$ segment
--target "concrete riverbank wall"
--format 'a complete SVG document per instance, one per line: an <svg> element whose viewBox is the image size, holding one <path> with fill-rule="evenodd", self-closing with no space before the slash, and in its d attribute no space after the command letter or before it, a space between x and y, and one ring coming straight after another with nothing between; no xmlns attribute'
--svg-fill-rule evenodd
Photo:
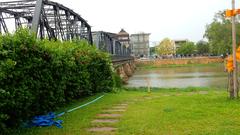
<svg viewBox="0 0 240 135"><path fill-rule="evenodd" d="M125 85L126 84L127 84L129 77L131 77L133 74L136 68L134 60L131 60L123 63L117 64L114 65L114 68L116 72L120 77Z"/></svg>
<svg viewBox="0 0 240 135"><path fill-rule="evenodd" d="M196 58L190 58L174 59L161 59L145 60L135 60L136 66L150 66L148 65L155 66L168 65L177 65L194 64L205 64L216 63L220 63L224 62L224 59L220 57L198 57Z"/></svg>

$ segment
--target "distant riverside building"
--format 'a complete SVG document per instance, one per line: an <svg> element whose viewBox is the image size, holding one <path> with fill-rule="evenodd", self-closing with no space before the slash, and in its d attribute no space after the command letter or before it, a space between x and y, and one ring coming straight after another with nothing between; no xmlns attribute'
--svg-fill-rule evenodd
<svg viewBox="0 0 240 135"><path fill-rule="evenodd" d="M127 49L125 50L129 52L127 52L123 52L125 53L127 53L130 52L128 53L131 53L132 45L131 47L130 40L129 33L128 33L123 29L121 29L121 30L117 35L118 40L123 46L124 47Z"/></svg>
<svg viewBox="0 0 240 135"><path fill-rule="evenodd" d="M175 48L176 50L181 47L181 45L188 42L188 39L181 39L179 40L173 40L175 45Z"/></svg>
<svg viewBox="0 0 240 135"><path fill-rule="evenodd" d="M132 54L135 56L141 56L148 57L150 54L149 39L150 33L140 33L136 34L132 34L130 37L130 39L132 46Z"/></svg>
<svg viewBox="0 0 240 135"><path fill-rule="evenodd" d="M119 41L127 47L129 47L130 40L129 35L124 29L121 29L121 30L117 35Z"/></svg>

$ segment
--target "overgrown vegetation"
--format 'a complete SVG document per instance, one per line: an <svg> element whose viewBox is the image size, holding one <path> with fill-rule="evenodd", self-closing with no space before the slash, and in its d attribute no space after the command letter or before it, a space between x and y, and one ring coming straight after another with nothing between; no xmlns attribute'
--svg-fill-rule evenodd
<svg viewBox="0 0 240 135"><path fill-rule="evenodd" d="M50 41L46 40L42 41L38 40L25 29L17 30L14 34L9 34L0 36L0 129L1 133L6 132L8 127L15 127L25 120L35 115L39 115L55 109L70 101L98 92L111 91L115 82L112 75L113 71L111 64L111 60L108 54L99 51L94 47L90 45L85 41L64 42L56 41Z"/></svg>

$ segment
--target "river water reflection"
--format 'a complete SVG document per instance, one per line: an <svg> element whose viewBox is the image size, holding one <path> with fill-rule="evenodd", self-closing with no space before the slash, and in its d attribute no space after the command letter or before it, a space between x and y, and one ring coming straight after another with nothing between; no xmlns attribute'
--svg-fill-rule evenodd
<svg viewBox="0 0 240 135"><path fill-rule="evenodd" d="M221 65L215 66L205 66L199 67L195 66L189 67L164 68L151 69L145 70L147 69L140 69L136 70L135 74L129 79L127 87L147 87L147 84L146 79L150 80L151 87L173 88L195 87L211 87L226 88L227 86L227 73L224 72L224 67L222 63Z"/></svg>

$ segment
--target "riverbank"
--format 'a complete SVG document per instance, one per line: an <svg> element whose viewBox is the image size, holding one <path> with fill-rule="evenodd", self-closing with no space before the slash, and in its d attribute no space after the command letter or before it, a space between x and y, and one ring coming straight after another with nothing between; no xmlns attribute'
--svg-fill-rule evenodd
<svg viewBox="0 0 240 135"><path fill-rule="evenodd" d="M209 88L162 89L156 88L150 93L148 93L146 88L133 89L121 90L114 93L108 93L100 100L95 103L58 118L64 120L63 129L59 129L55 127L34 128L19 132L22 135L64 135L68 134L75 135L110 135L114 134L121 135L130 135L135 134L148 135L171 134L185 135L186 134L207 134L211 135L218 134L238 134L240 131L240 125L238 124L240 120L239 113L240 101L238 100L232 101L228 99L228 93L224 90ZM65 109L85 103L97 97L98 96L90 97L82 101L76 102L64 108ZM118 111L111 109L119 107L124 108ZM106 129L102 131L95 131L98 129ZM120 116L113 118L108 118L111 116ZM98 119L105 119L105 122L102 121ZM113 111L105 112L107 110L112 110ZM104 115L99 115L104 113L107 113ZM113 129L110 131L106 130Z"/></svg>
<svg viewBox="0 0 240 135"><path fill-rule="evenodd" d="M137 67L153 68L170 67L175 67L192 66L199 66L210 65L223 64L224 61L225 60L220 57L212 57L214 58L208 57L200 57L196 58L192 58L174 59L162 59L144 60L136 60L135 63Z"/></svg>
<svg viewBox="0 0 240 135"><path fill-rule="evenodd" d="M147 69L145 70L151 69L166 68L171 68L186 67L216 67L220 66L224 67L224 63L209 63L207 64L170 64L156 65L152 64L154 65L149 64L143 65L145 64L139 64L137 65L137 69L141 69L142 70Z"/></svg>

